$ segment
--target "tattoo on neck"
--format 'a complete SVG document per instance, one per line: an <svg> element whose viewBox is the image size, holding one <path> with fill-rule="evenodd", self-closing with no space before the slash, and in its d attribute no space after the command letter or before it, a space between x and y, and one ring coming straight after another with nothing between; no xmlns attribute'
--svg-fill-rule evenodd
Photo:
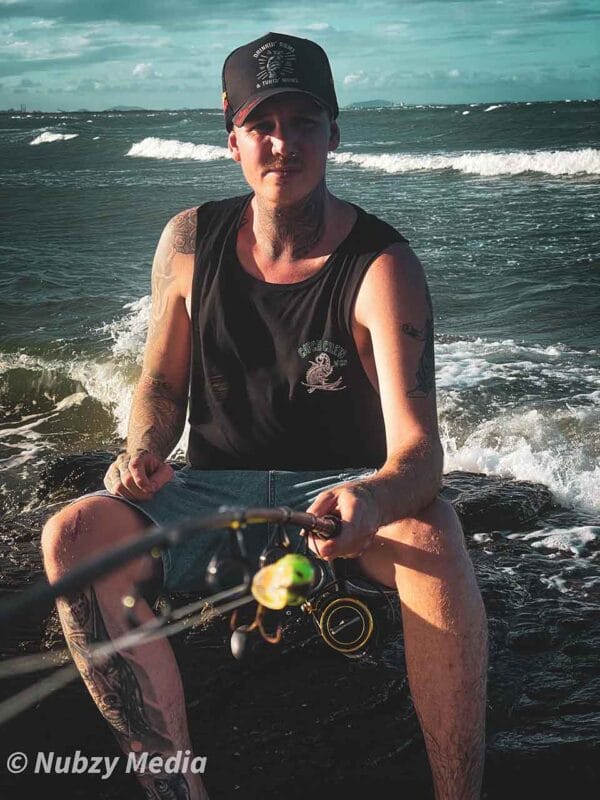
<svg viewBox="0 0 600 800"><path fill-rule="evenodd" d="M289 252L292 260L304 258L320 240L324 231L326 190L324 180L308 196L295 205L273 209L262 204L257 197L258 219L258 237L262 248L266 250L272 259L278 259L285 251Z"/></svg>

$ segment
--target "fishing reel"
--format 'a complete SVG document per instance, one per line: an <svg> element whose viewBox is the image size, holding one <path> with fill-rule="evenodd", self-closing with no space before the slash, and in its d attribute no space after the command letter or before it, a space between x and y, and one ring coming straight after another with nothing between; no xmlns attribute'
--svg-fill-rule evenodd
<svg viewBox="0 0 600 800"><path fill-rule="evenodd" d="M231 650L235 658L241 660L258 652L264 643L278 644L282 637L282 627L280 623L272 633L267 630L265 618L271 610L279 611L294 605L311 617L322 639L328 646L349 658L359 658L376 652L399 617L396 590L385 591L361 576L348 576L348 560L335 559L330 565L334 580L329 580L326 563L318 558L309 550L307 538L303 540L303 553L294 552L284 524L278 525L273 536L259 557L259 569L252 581L252 594L258 603L254 621L238 626L236 611L231 618Z"/></svg>
<svg viewBox="0 0 600 800"><path fill-rule="evenodd" d="M399 619L399 609L395 590L385 591L361 576L347 577L347 559L335 559L331 564L334 580L324 584L310 595L301 607L312 619L324 642L333 649L351 659L357 659L379 651L387 635Z"/></svg>

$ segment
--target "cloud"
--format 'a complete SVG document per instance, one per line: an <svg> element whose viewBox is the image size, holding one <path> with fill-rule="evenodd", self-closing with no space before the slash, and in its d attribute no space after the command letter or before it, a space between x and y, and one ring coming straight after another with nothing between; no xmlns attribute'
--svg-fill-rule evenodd
<svg viewBox="0 0 600 800"><path fill-rule="evenodd" d="M169 29L180 26L183 20L189 31L189 26L201 24L212 13L214 17L215 6L221 11L227 9L238 17L243 12L253 15L259 13L263 16L271 10L264 0L246 0L243 4L238 0L219 0L218 4L210 0L178 0L175 13L172 4L163 0L94 0L18 0L7 4L4 0L0 5L0 18L39 18L55 20L63 24L108 21L143 24L160 24ZM297 0L274 0L273 7L285 6L297 8ZM336 4L341 4L343 0L334 0Z"/></svg>
<svg viewBox="0 0 600 800"><path fill-rule="evenodd" d="M331 25L327 23L314 23L303 26L304 30L316 32L330 32L335 31L335 28Z"/></svg>
<svg viewBox="0 0 600 800"><path fill-rule="evenodd" d="M154 78L162 77L154 70L152 63L138 63L133 69L132 75L136 77L143 79Z"/></svg>
<svg viewBox="0 0 600 800"><path fill-rule="evenodd" d="M383 35L388 36L399 36L408 34L409 27L408 23L403 22L393 23L388 22L380 26L379 30Z"/></svg>
<svg viewBox="0 0 600 800"><path fill-rule="evenodd" d="M77 85L71 91L99 91L105 89L105 84L101 81L93 79L86 78L79 81Z"/></svg>
<svg viewBox="0 0 600 800"><path fill-rule="evenodd" d="M55 20L41 19L32 22L30 26L33 29L43 29L43 30L51 28L55 26Z"/></svg>
<svg viewBox="0 0 600 800"><path fill-rule="evenodd" d="M344 77L343 82L344 86L367 86L370 84L370 80L363 70L357 71L359 72L349 74Z"/></svg>

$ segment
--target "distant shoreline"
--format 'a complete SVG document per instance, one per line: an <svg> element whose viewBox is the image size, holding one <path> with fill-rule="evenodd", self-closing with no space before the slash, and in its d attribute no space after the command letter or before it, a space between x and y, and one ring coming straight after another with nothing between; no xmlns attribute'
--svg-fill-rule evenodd
<svg viewBox="0 0 600 800"><path fill-rule="evenodd" d="M487 105L497 105L508 106L552 104L567 103L571 104L600 102L600 98L588 98L584 99L525 100L516 101L500 100L475 101L459 103L430 102L426 103L396 103L391 101L379 100L358 101L341 107L340 111L369 110L381 109L386 110L410 109L426 107L465 108ZM216 107L198 108L148 108L128 106L117 106L99 110L84 109L44 111L36 109L24 110L16 108L0 109L0 114L17 114L21 115L42 114L70 114L143 113L222 113L221 109Z"/></svg>

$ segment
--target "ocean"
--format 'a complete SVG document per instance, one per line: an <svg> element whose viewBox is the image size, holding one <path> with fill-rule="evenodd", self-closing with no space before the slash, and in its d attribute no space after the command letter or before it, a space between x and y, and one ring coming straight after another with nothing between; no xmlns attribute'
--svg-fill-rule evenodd
<svg viewBox="0 0 600 800"><path fill-rule="evenodd" d="M425 267L433 300L438 407L446 470L496 474L546 484L559 503L581 514L582 523L559 533L549 528L524 534L534 546L550 542L556 549L581 555L600 532L600 426L600 110L598 101L418 106L341 111L342 143L328 165L328 186L335 193L386 219L406 236ZM221 112L210 110L54 113L0 113L0 168L2 195L0 250L0 510L11 515L35 509L35 491L43 466L59 455L116 448L125 435L132 394L140 369L150 307L150 270L154 250L166 221L181 209L248 191L238 165L229 159ZM187 428L174 454L184 453Z"/></svg>

